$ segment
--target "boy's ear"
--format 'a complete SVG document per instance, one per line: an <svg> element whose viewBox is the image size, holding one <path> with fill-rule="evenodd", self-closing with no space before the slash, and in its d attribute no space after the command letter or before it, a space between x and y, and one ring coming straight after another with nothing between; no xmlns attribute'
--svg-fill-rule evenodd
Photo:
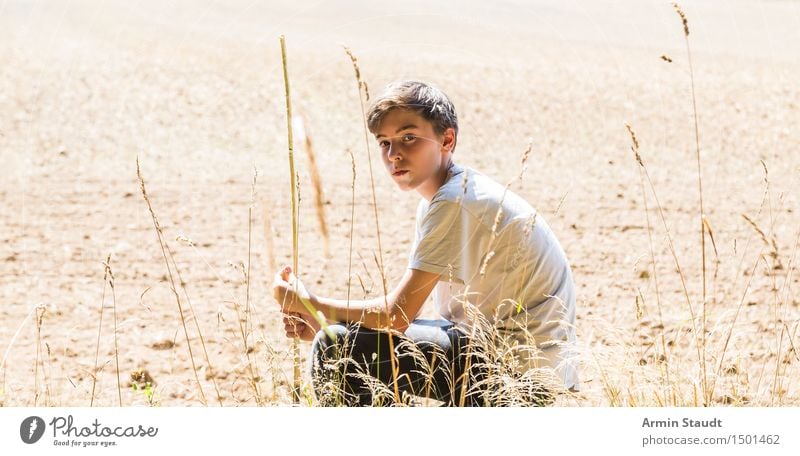
<svg viewBox="0 0 800 456"><path fill-rule="evenodd" d="M455 146L456 139L455 130L451 127L445 130L443 134L443 140L442 144L442 148L452 153Z"/></svg>

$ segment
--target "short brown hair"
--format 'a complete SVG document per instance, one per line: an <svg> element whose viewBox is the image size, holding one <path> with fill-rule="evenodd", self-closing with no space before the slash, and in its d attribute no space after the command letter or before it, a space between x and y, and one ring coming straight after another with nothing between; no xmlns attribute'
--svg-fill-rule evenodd
<svg viewBox="0 0 800 456"><path fill-rule="evenodd" d="M457 138L458 128L458 122L454 105L443 91L426 83L415 81L400 81L388 85L379 96L372 101L366 115L368 128L372 133L376 133L385 116L394 109L403 109L411 111L419 115L431 123L436 134L442 135L446 129L453 128Z"/></svg>

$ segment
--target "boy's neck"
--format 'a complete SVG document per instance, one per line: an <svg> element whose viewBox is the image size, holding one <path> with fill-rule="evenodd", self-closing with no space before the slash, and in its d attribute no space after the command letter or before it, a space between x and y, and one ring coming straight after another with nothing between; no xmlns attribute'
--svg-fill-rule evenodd
<svg viewBox="0 0 800 456"><path fill-rule="evenodd" d="M440 168L439 172L428 181L421 185L415 190L425 199L430 202L434 196L447 180L451 170L455 165L451 158L448 157L446 164Z"/></svg>

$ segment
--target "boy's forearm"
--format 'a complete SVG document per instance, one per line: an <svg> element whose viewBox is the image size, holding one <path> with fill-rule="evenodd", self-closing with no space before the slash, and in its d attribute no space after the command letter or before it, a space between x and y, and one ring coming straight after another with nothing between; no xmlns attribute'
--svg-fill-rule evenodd
<svg viewBox="0 0 800 456"><path fill-rule="evenodd" d="M372 329L386 329L387 325L391 322L394 306L391 298L382 296L368 300L354 300L348 301L322 297L313 296L311 300L315 308L325 316L327 320L333 322L360 323L365 326ZM387 314L387 306L389 311Z"/></svg>

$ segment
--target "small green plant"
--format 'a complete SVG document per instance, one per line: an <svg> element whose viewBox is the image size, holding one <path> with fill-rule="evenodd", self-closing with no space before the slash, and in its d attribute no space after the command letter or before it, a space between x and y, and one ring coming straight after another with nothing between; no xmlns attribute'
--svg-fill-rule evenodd
<svg viewBox="0 0 800 456"><path fill-rule="evenodd" d="M135 382L131 384L131 388L135 395L140 391L144 396L148 404L152 407L156 407L160 405L160 400L154 389L153 385L149 382L144 383L144 385L140 385Z"/></svg>

